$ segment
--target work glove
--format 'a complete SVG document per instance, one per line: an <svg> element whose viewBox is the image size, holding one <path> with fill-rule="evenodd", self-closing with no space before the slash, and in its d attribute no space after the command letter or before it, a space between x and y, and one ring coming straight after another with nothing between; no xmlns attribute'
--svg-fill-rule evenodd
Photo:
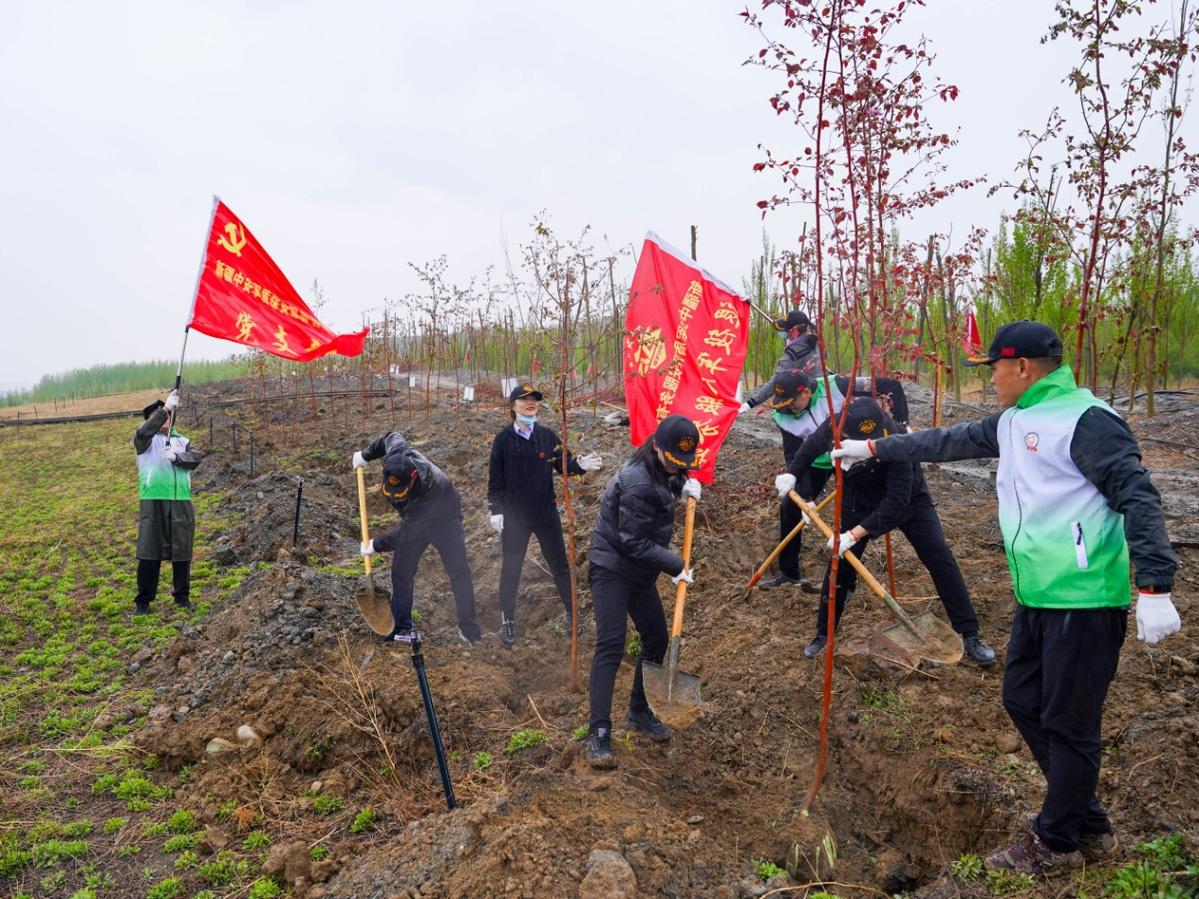
<svg viewBox="0 0 1199 899"><path fill-rule="evenodd" d="M752 406L747 402L743 402L739 408L738 415L743 414L751 410Z"/></svg>
<svg viewBox="0 0 1199 899"><path fill-rule="evenodd" d="M684 569L677 575L671 577L671 582L676 585L682 582L690 585L694 583L693 573L693 569Z"/></svg>
<svg viewBox="0 0 1199 899"><path fill-rule="evenodd" d="M851 467L858 462L868 460L875 456L873 441L867 440L856 440L850 439L841 441L841 446L832 450L831 457L835 459L841 459L844 467Z"/></svg>
<svg viewBox="0 0 1199 899"><path fill-rule="evenodd" d="M373 539L361 544L360 553L364 556L372 556L376 554L376 551Z"/></svg>
<svg viewBox="0 0 1199 899"><path fill-rule="evenodd" d="M845 552L850 549L858 542L858 538L855 538L849 530L840 534L838 542L838 547L836 551L838 556L844 556ZM830 552L834 550L834 538L830 536L826 544Z"/></svg>
<svg viewBox="0 0 1199 899"><path fill-rule="evenodd" d="M364 468L367 465L367 461L365 460L361 451L357 451L353 454L352 461L352 469Z"/></svg>
<svg viewBox="0 0 1199 899"><path fill-rule="evenodd" d="M504 522L504 518L503 514L490 515L490 525L497 533L502 532Z"/></svg>
<svg viewBox="0 0 1199 899"><path fill-rule="evenodd" d="M693 498L698 501L701 497L702 487L699 481L694 478L688 478L685 482L681 490L681 496L684 498Z"/></svg>
<svg viewBox="0 0 1199 899"><path fill-rule="evenodd" d="M783 473L777 476L774 483L780 499L787 499L789 493L794 489L796 482L796 477L789 473Z"/></svg>
<svg viewBox="0 0 1199 899"><path fill-rule="evenodd" d="M167 412L173 411L179 404L180 400L178 390L172 390L168 395L164 403L164 407Z"/></svg>
<svg viewBox="0 0 1199 899"><path fill-rule="evenodd" d="M167 444L164 448L162 454L164 458L173 463L177 458L177 454L170 444Z"/></svg>
<svg viewBox="0 0 1199 899"><path fill-rule="evenodd" d="M1137 628L1137 638L1149 644L1155 644L1164 638L1179 631L1181 627L1180 617L1171 599L1171 593L1151 593L1139 591L1135 612Z"/></svg>
<svg viewBox="0 0 1199 899"><path fill-rule="evenodd" d="M593 452L576 458L580 467L586 472L595 471L601 469L603 465L603 460L599 453Z"/></svg>

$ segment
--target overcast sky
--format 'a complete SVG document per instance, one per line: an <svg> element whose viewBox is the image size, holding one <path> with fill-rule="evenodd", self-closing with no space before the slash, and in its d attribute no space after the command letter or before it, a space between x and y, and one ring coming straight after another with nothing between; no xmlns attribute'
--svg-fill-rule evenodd
<svg viewBox="0 0 1199 899"><path fill-rule="evenodd" d="M502 237L516 250L537 210L546 209L563 237L591 223L597 247L637 244L649 228L684 248L691 223L699 226L699 260L723 279L738 286L761 247L762 220L754 203L775 191L773 180L751 172L762 142L786 152L796 133L767 106L774 77L741 62L760 47L758 36L741 22L738 3L709 0L484 3L348 2L6 3L0 37L0 335L0 389L31 385L43 374L98 363L178 356L214 193L244 220L306 299L316 277L330 298L322 317L337 331L356 329L364 310L417 289L408 264L448 254L451 277L463 282L502 260ZM1053 102L1071 102L1059 80L1070 64L1070 47L1038 44L1052 14L1049 0L932 0L909 20L933 42L940 77L961 86L960 101L936 112L937 123L962 129L951 159L953 177L1008 176L1022 150L1018 129L1040 125ZM965 234L972 223L994 228L1005 201L975 190L912 227ZM220 358L239 348L194 333L188 358ZM780 214L764 223L777 244L790 245L800 227Z"/></svg>

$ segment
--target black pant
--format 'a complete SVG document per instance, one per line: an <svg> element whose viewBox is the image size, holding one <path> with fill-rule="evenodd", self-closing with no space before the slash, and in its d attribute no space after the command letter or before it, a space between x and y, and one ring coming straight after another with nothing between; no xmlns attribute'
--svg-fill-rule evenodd
<svg viewBox="0 0 1199 899"><path fill-rule="evenodd" d="M394 547L391 570L392 587L391 608L396 627L402 630L411 629L415 577L422 554L430 543L436 548L448 575L456 606L458 624L463 633L474 641L482 635L476 617L473 583L466 552L462 519L456 516L433 522L418 529L404 529L402 540Z"/></svg>
<svg viewBox="0 0 1199 899"><path fill-rule="evenodd" d="M800 578L799 558L803 533L812 526L807 526L783 549L778 558L779 573L796 581ZM802 519L801 512L799 508L790 497L784 497L780 503L780 541L794 529ZM820 494L832 473L832 470L809 468L808 481L813 494L813 500Z"/></svg>
<svg viewBox="0 0 1199 899"><path fill-rule="evenodd" d="M1007 649L1003 690L1004 707L1029 747L1047 781L1047 792L1034 829L1051 849L1061 852L1077 850L1080 833L1100 834L1112 832L1111 822L1095 795L1101 760L1101 718L1107 691L1117 669L1119 654L1126 632L1128 608L1063 610L1031 608L1018 604Z"/></svg>
<svg viewBox="0 0 1199 899"><path fill-rule="evenodd" d="M563 538L560 521L555 514L552 518L531 522L515 515L505 515L501 539L503 558L499 587L499 600L501 611L506 619L515 620L517 594L530 535L536 536L568 616L571 610L571 574Z"/></svg>
<svg viewBox="0 0 1199 899"><path fill-rule="evenodd" d="M908 539L921 562L928 571L954 630L960 634L977 633L979 626L963 576L947 543L936 510L929 499L917 500L910 518L897 529ZM857 573L849 563L843 559L839 562L836 597L836 619L839 624L845 605L857 582ZM829 591L829 573L826 568L817 623L817 635L827 636L827 607ZM871 537L866 537L850 549L860 560L870 541ZM844 527L846 531L861 521L861 516L848 519L854 523Z"/></svg>
<svg viewBox="0 0 1199 899"><path fill-rule="evenodd" d="M154 559L138 559L137 576L138 592L135 599L137 605L147 605L156 598L162 560ZM189 601L191 561L172 561L173 599L178 604L185 604Z"/></svg>
<svg viewBox="0 0 1199 899"><path fill-rule="evenodd" d="M643 688L642 660L661 663L668 645L668 633L662 603L654 581L643 582L630 581L611 569L590 565L589 580L597 628L596 647L590 671L590 729L593 733L599 728L611 729L611 706L616 674L625 652L627 618L631 617L640 636L642 647L633 682L629 706L632 712L642 712L649 708Z"/></svg>

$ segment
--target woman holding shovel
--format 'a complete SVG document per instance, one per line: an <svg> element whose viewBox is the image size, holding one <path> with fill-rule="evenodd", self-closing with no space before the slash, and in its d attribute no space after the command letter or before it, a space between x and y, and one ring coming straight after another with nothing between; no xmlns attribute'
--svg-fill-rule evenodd
<svg viewBox="0 0 1199 899"><path fill-rule="evenodd" d="M669 548L675 520L675 501L678 496L700 498L701 484L687 475L701 438L693 421L678 414L665 417L654 433L607 483L590 543L589 580L596 620L596 647L591 667L588 759L594 768L611 769L618 765L611 749L611 707L616 673L626 648L627 618L632 618L643 647L633 682L625 726L643 731L654 741L670 740L671 730L652 713L644 693L641 660L661 663L667 649L668 631L656 581L661 572L671 575L671 583L692 582L692 571L685 569L683 558Z"/></svg>
<svg viewBox="0 0 1199 899"><path fill-rule="evenodd" d="M597 452L576 457L566 451L555 432L536 421L543 394L527 383L516 385L509 395L509 408L512 424L498 433L493 441L489 465L488 500L491 527L500 533L503 558L499 587L499 602L501 610L500 642L506 647L516 643L516 609L517 593L530 536L535 535L565 608L565 619L568 629L573 624L571 606L571 577L556 500L553 478L554 472L562 473L564 453L567 474L579 475L602 468L602 460Z"/></svg>
<svg viewBox="0 0 1199 899"><path fill-rule="evenodd" d="M963 576L948 545L918 463L883 463L876 461L844 471L843 532L828 543L840 556L850 549L859 559L871 540L897 528L906 536L929 573L954 630L961 635L965 654L981 666L993 663L997 654L979 637L978 623ZM831 422L826 419L794 456L787 473L779 475L775 482L781 498L786 499L794 489L806 500L817 492L813 487L812 468L817 458L833 448ZM863 397L852 400L846 414L843 437L864 439L898 433L894 422L874 399ZM804 658L815 658L827 645L827 606L829 599L829 574L827 569L822 584L816 636L804 648ZM848 564L839 564L836 589L836 620L838 624L847 600L857 583L857 572ZM825 472L820 471L815 480L822 484Z"/></svg>

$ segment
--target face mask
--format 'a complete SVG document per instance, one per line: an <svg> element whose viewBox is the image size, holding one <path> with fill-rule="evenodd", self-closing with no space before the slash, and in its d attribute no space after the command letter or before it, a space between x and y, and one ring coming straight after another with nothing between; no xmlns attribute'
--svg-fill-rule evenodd
<svg viewBox="0 0 1199 899"><path fill-rule="evenodd" d="M523 426L528 427L534 425L537 419L536 415L529 416L517 414L516 418L517 422Z"/></svg>

